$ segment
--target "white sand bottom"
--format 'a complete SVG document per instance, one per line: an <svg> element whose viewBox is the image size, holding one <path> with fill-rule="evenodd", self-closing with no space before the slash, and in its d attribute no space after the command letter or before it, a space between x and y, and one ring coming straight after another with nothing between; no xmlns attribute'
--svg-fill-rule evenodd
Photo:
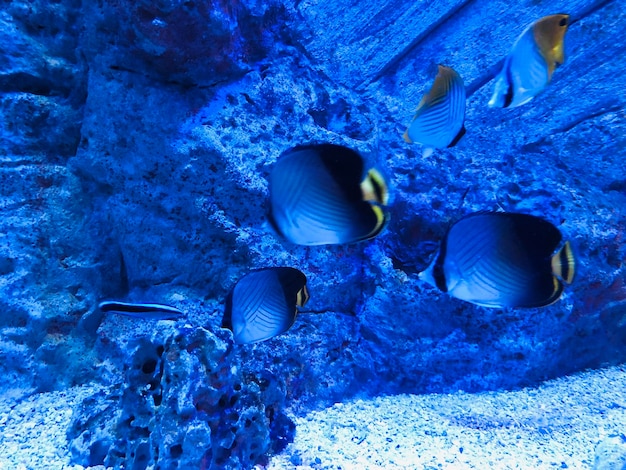
<svg viewBox="0 0 626 470"><path fill-rule="evenodd" d="M62 391L35 394L17 403L12 399L0 397L0 470L83 470L82 466L70 464L69 447L66 434L71 422L74 408L77 404L97 391L102 387L81 386Z"/></svg>
<svg viewBox="0 0 626 470"><path fill-rule="evenodd" d="M367 401L358 400L337 404L327 409L293 417L297 427L295 439L282 454L272 458L266 470L291 469L365 470L370 469L424 469L593 469L596 446L608 437L626 435L626 368L616 367L551 381L538 388L510 392L440 395L405 395L380 397ZM82 470L81 466L71 465L66 434L75 405L98 389L84 385L65 391L38 394L20 402L0 397L0 470ZM617 460L626 462L626 438L618 437ZM621 464L597 469L622 469Z"/></svg>
<svg viewBox="0 0 626 470"><path fill-rule="evenodd" d="M626 369L611 368L552 381L536 389L474 394L458 393L450 395L405 395L381 397L368 401L359 400L337 404L325 410L312 412L303 417L294 417L296 424L296 438L283 453L272 459L269 469L387 469L553 469L557 468L580 469L593 469L595 451L597 444L612 435L626 434Z"/></svg>

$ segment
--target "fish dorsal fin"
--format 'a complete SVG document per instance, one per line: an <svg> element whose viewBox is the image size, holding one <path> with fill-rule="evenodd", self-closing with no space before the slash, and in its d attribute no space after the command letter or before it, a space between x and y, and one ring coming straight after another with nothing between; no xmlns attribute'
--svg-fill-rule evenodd
<svg viewBox="0 0 626 470"><path fill-rule="evenodd" d="M553 274L567 284L571 284L574 278L575 272L575 258L569 241L568 240L557 253L553 255L551 262L552 270Z"/></svg>
<svg viewBox="0 0 626 470"><path fill-rule="evenodd" d="M455 77L457 75L455 71L449 67L441 65L438 65L438 72L431 88L427 94L425 95L420 103L420 107L425 106L429 106L440 100L445 98L449 92Z"/></svg>
<svg viewBox="0 0 626 470"><path fill-rule="evenodd" d="M564 37L569 21L569 15L563 14L557 14L544 17L537 21L533 27L533 37L541 54L546 61L548 68L548 77L551 78L552 74L557 66L564 63Z"/></svg>
<svg viewBox="0 0 626 470"><path fill-rule="evenodd" d="M429 97L430 93L431 92L427 93L421 98L421 99L418 105L415 110L415 112L419 114L419 113L423 107L429 103L430 99Z"/></svg>
<svg viewBox="0 0 626 470"><path fill-rule="evenodd" d="M453 80L456 73L452 68L438 64L438 72L429 91L425 94L423 96L419 104L416 109L416 113L414 119L418 117L421 113L425 111L438 101L445 98L450 88L450 84Z"/></svg>

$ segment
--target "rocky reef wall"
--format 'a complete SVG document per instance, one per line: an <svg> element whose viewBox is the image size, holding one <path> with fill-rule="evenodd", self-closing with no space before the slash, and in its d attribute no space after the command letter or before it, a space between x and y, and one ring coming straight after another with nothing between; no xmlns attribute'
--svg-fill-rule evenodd
<svg viewBox="0 0 626 470"><path fill-rule="evenodd" d="M0 372L12 383L6 393L16 397L94 380L118 389L114 397L94 397L114 418L109 437L83 434L99 422L88 413L75 426L76 461L97 462L141 454L147 462L200 458L204 465L218 465L215 454L188 455L183 430L168 444L130 424L127 409L138 409L144 423L168 423L209 442L224 438L222 425L234 428L232 446L246 412L261 417L259 449L245 455L233 451L221 456L248 467L290 435L289 424L280 417L283 406L316 406L356 395L465 391L520 387L582 369L623 362L626 357L626 233L626 92L621 35L625 14L619 1L520 2L514 7L502 1L388 2L315 1L157 2L6 1L0 9L3 52L0 67L0 225ZM440 294L417 279L449 224L470 211L499 209L537 214L553 222L574 245L579 267L576 280L559 302L541 310L488 310ZM391 191L391 223L376 240L345 246L301 247L282 242L269 231L266 218L267 176L279 153L305 142L335 142L357 149L386 175ZM220 326L224 299L237 280L250 270L268 266L295 266L307 275L311 300L289 333L257 345L234 346ZM198 335L224 353L222 360L235 368L218 379L196 369L197 355L178 365L185 374L173 378L172 394L205 381L208 388L239 384L238 399L211 421L194 403L193 420L164 397L160 407L136 404L140 381L129 364L143 364L139 344L162 345L166 364L175 364L174 338ZM566 38L566 60L545 92L526 105L513 109L488 109L491 80L512 43L527 24L541 16L563 11L572 15ZM465 137L454 147L422 159L420 146L407 146L400 138L417 104L432 82L438 62L453 67L463 76L468 93ZM103 297L167 303L186 311L186 319L172 325L104 315L95 306ZM268 380L276 391L269 402L257 387Z"/></svg>

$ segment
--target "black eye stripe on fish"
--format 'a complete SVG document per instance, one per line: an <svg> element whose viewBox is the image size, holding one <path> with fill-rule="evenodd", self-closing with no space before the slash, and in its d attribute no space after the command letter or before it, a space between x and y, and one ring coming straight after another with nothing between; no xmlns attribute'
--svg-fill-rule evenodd
<svg viewBox="0 0 626 470"><path fill-rule="evenodd" d="M430 283L442 291L462 300L489 307L538 307L548 305L556 301L562 294L564 285L573 282L575 267L574 256L569 241L561 245L562 235L554 225L538 217L524 214L479 212L462 218L451 227L441 243L440 249L428 269L420 274L420 278Z"/></svg>
<svg viewBox="0 0 626 470"><path fill-rule="evenodd" d="M362 157L356 152L346 147L332 144L319 144L295 147L283 153L277 161L271 173L269 182L270 202L269 220L277 233L292 243L308 245L351 243L375 237L386 225L389 213L383 208L388 198L387 186L381 174L371 168L366 174Z"/></svg>
<svg viewBox="0 0 626 470"><path fill-rule="evenodd" d="M364 200L370 200L367 195L367 188L371 188L374 196L373 200L379 204L386 205L388 197L387 189L381 174L371 169L368 173L366 180L362 184L362 188L364 195Z"/></svg>
<svg viewBox="0 0 626 470"><path fill-rule="evenodd" d="M101 301L98 306L101 311L107 313L113 313L150 320L174 320L183 316L183 312L176 308L168 305L148 303L131 303L115 301Z"/></svg>
<svg viewBox="0 0 626 470"><path fill-rule="evenodd" d="M227 298L222 327L230 329L233 333L234 342L242 344L253 343L266 340L285 332L294 324L297 314L297 306L303 306L309 298L308 291L306 287L306 276L298 270L293 268L266 268L251 272L239 280Z"/></svg>

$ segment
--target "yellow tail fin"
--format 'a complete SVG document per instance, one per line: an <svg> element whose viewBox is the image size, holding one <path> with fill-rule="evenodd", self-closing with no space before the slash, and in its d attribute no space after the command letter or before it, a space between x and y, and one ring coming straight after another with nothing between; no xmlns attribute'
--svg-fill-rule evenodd
<svg viewBox="0 0 626 470"><path fill-rule="evenodd" d="M561 249L552 257L551 263L553 274L568 284L571 284L574 278L575 272L575 261L574 254L569 241L567 241Z"/></svg>

